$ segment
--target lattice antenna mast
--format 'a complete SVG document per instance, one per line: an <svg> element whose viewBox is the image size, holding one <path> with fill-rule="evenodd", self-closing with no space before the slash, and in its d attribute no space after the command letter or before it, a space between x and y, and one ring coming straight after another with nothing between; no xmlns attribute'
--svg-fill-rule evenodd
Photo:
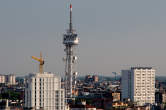
<svg viewBox="0 0 166 110"><path fill-rule="evenodd" d="M77 45L78 45L79 41L79 40L76 33L73 31L72 22L72 4L70 4L70 15L69 28L66 34L64 34L63 39L63 43L65 46L65 50L66 56L64 60L65 62L65 95L67 99L69 99L73 98L73 93L72 95L75 85L74 85L75 83L74 82L73 75L75 71L74 70L74 64L77 58L78 57L74 56L74 46Z"/></svg>

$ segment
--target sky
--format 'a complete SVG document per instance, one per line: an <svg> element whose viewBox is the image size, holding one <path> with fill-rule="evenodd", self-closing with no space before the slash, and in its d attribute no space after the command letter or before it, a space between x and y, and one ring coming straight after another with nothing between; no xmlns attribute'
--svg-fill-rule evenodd
<svg viewBox="0 0 166 110"><path fill-rule="evenodd" d="M162 0L71 0L73 7L73 27L75 28L80 39L80 43L76 48L75 54L79 57L76 66L76 70L78 71L79 75L92 74L112 76L112 72L116 72L120 73L122 69L128 69L132 66L151 66L156 69L156 75L166 75L166 50L165 52L166 44L166 19L165 8L166 1ZM45 60L44 71L53 72L59 75L63 75L65 62L61 58L65 57L64 48L65 48L62 42L63 35L68 28L69 18L69 8L70 0L1 0L0 3L0 74L6 74L13 73L17 75L26 75L32 72L38 72L38 62L31 59L31 56L39 56L41 50Z"/></svg>

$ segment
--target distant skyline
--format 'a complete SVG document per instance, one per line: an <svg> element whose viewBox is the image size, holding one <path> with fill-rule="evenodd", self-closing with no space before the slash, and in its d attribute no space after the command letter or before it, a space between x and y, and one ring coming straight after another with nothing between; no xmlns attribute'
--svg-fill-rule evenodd
<svg viewBox="0 0 166 110"><path fill-rule="evenodd" d="M112 72L119 72L123 69L128 69L132 66L151 66L156 69L156 75L165 75L166 71L166 53L165 49L166 45L166 19L165 8L166 1L158 0L136 0L138 1L128 0L72 0L73 8L73 24L80 39L80 43L76 49L78 58L77 65L78 74L83 75L93 73L113 76ZM53 72L61 75L64 74L64 63L62 59L65 55L64 48L62 41L63 35L68 28L69 18L69 0L25 0L27 1L19 0L4 0L0 2L0 74L5 74L14 73L17 75L24 75L33 72L38 72L38 62L31 59L31 56L39 56L41 50L45 61L44 70L48 72Z"/></svg>

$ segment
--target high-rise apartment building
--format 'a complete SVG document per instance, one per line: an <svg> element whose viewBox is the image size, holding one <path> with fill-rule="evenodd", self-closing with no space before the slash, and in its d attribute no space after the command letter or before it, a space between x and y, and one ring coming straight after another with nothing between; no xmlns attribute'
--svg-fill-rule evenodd
<svg viewBox="0 0 166 110"><path fill-rule="evenodd" d="M133 67L129 70L122 70L122 79L121 83L122 91L122 100L125 99L129 98L132 101L138 104L139 105L150 104L154 104L155 102L155 70L150 67Z"/></svg>
<svg viewBox="0 0 166 110"><path fill-rule="evenodd" d="M37 109L50 110L64 110L65 108L65 98L64 89L61 89L61 79L59 77L55 76L56 75L52 73L48 73L44 72L46 73L40 74L42 73L30 74L27 79L27 83L25 89L25 109L32 109L39 110Z"/></svg>

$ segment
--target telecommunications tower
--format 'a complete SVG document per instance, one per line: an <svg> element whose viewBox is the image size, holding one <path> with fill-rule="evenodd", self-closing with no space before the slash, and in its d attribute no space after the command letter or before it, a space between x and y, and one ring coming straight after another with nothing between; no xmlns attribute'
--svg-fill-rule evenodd
<svg viewBox="0 0 166 110"><path fill-rule="evenodd" d="M76 32L73 30L72 23L72 4L70 4L70 15L69 30L68 28L67 33L64 34L63 39L63 44L65 45L65 49L64 50L66 54L66 57L64 58L65 64L65 98L68 99L72 99L73 97L73 91L75 88L76 83L75 78L77 74L78 73L74 71L74 66L75 62L77 59L77 58L74 54L74 48L77 44L78 46L79 41L79 37L78 39Z"/></svg>

